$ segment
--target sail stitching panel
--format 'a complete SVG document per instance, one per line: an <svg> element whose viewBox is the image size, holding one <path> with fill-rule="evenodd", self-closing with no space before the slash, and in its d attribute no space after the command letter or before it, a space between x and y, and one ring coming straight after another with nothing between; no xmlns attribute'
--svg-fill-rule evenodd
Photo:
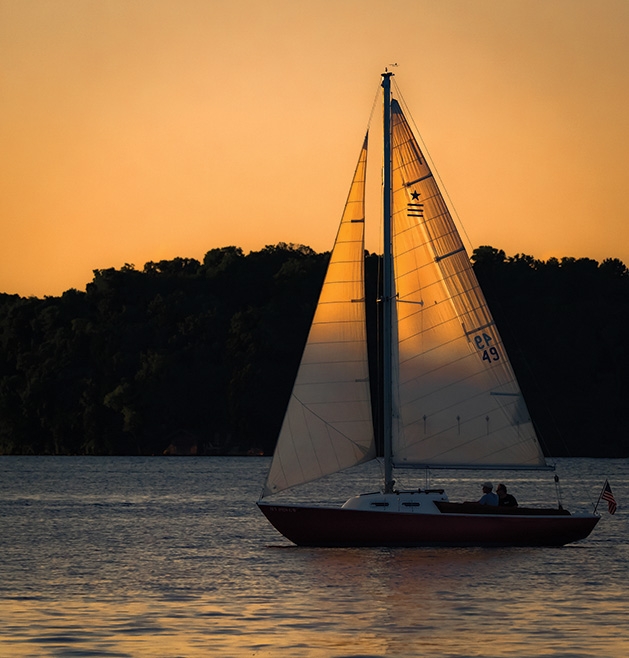
<svg viewBox="0 0 629 658"><path fill-rule="evenodd" d="M435 256L435 260L438 262L442 260L453 256L461 252L465 252L466 251L464 246L461 246L461 247L449 253L445 254L441 256Z"/></svg>
<svg viewBox="0 0 629 658"><path fill-rule="evenodd" d="M312 324L278 440L264 495L295 486L375 457L366 345L364 301L364 180L366 169L366 140L358 162L327 270ZM337 448L333 447L334 437L338 437Z"/></svg>

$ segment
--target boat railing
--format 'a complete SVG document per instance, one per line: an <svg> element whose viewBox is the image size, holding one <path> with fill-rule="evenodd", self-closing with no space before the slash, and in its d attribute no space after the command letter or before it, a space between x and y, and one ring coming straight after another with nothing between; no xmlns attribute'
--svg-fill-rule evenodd
<svg viewBox="0 0 629 658"><path fill-rule="evenodd" d="M442 513L447 514L472 514L495 515L532 516L570 516L570 511L559 508L544 508L495 506L485 505L474 502L470 503L466 502L461 503L440 501L435 501L435 504Z"/></svg>

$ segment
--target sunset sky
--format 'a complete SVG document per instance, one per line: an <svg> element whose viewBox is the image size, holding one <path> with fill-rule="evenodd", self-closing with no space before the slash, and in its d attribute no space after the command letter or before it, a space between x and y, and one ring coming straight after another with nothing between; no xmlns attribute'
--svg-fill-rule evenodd
<svg viewBox="0 0 629 658"><path fill-rule="evenodd" d="M629 163L629 1L613 0L0 0L0 292L39 296L58 295L68 288L84 289L96 269L181 257L201 258L211 248L236 244L246 252L283 241L305 244L321 252L331 247L384 66L397 62L394 75L470 240L469 249L484 244L545 259L551 256L618 258L629 265L629 216L625 201ZM368 247L377 251L378 242L372 230Z"/></svg>

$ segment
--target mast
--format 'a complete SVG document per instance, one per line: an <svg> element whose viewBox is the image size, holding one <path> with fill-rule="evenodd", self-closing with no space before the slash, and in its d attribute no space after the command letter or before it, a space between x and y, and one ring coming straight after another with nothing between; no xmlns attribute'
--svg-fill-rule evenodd
<svg viewBox="0 0 629 658"><path fill-rule="evenodd" d="M384 459L384 485L385 493L391 493L394 487L392 457L392 305L394 301L393 257L392 252L392 165L391 142L391 83L390 79L393 73L385 71L382 75L383 98L384 102L383 125L384 140L383 189L383 294L382 298L383 310L383 437Z"/></svg>

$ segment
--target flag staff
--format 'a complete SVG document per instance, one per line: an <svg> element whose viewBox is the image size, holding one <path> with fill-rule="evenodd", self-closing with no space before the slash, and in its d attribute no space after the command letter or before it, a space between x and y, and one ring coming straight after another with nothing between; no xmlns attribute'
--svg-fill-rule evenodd
<svg viewBox="0 0 629 658"><path fill-rule="evenodd" d="M608 510L611 515L615 514L617 506L617 504L612 492L611 488L607 479L606 479L594 509L595 514L601 499L607 500L608 505Z"/></svg>

